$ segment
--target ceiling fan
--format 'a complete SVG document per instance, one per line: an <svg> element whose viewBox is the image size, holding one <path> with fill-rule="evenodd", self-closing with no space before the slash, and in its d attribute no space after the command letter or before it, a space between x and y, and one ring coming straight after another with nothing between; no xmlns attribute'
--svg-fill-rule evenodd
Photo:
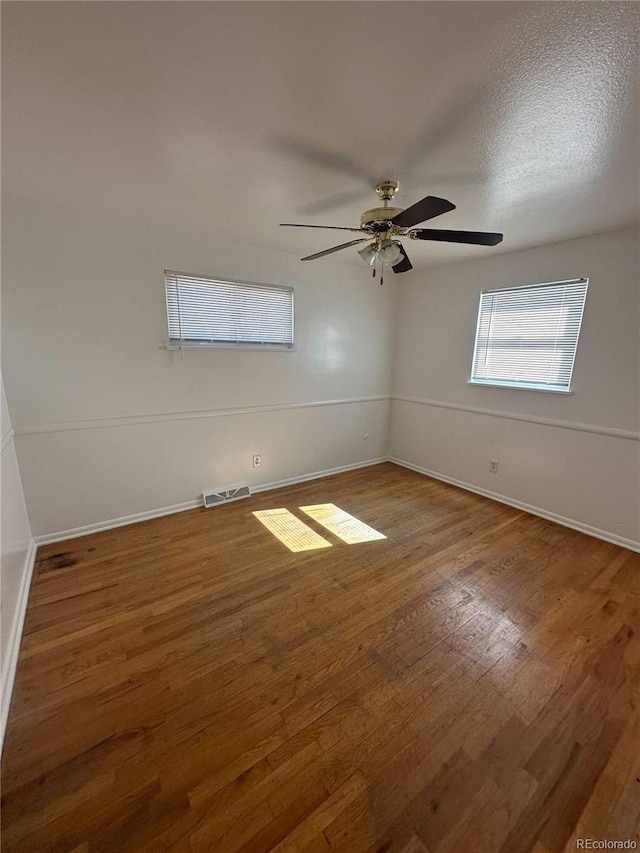
<svg viewBox="0 0 640 853"><path fill-rule="evenodd" d="M359 228L281 223L283 227L323 228L361 233L365 236L302 258L303 262L313 260L364 242L368 244L357 252L366 263L373 267L373 274L375 278L375 265L378 261L383 269L385 265L391 266L394 273L403 273L413 268L405 250L397 237L404 236L414 239L492 246L499 244L503 238L502 233L495 233L414 228L419 224L456 208L449 200L429 195L406 209L388 206L399 187L398 182L389 180L378 183L375 190L383 205L366 211L362 214ZM381 271L381 285L383 280Z"/></svg>

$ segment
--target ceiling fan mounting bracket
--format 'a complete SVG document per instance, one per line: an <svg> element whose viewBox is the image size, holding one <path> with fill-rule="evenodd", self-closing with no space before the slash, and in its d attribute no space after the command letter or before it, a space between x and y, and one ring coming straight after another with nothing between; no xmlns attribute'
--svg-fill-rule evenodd
<svg viewBox="0 0 640 853"><path fill-rule="evenodd" d="M399 187L399 182L388 180L379 182L376 186L375 190L381 200L386 203L394 198L395 194Z"/></svg>

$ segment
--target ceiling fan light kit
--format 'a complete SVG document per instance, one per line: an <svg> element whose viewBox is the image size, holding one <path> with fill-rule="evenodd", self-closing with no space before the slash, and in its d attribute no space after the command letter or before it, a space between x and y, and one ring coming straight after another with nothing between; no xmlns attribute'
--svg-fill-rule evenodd
<svg viewBox="0 0 640 853"><path fill-rule="evenodd" d="M416 225L455 209L455 205L447 200L429 195L406 209L388 206L400 186L397 181L384 180L378 183L375 190L383 205L366 211L361 215L360 228L283 223L282 227L301 227L324 228L364 233L366 236L302 258L303 261L313 260L360 243L371 241L357 252L367 264L373 267L373 274L375 278L375 262L391 266L394 273L406 272L413 268L404 248L397 237L405 236L415 240L442 241L478 245L495 246L504 239L501 233L478 232L429 229L416 229Z"/></svg>
<svg viewBox="0 0 640 853"><path fill-rule="evenodd" d="M377 252L379 260L382 264L393 265L397 263L402 257L402 248L399 241L387 240L383 240L380 244Z"/></svg>
<svg viewBox="0 0 640 853"><path fill-rule="evenodd" d="M376 258L376 252L375 248L372 244L368 244L363 248L359 250L358 249L358 253L363 260L370 266L374 265Z"/></svg>

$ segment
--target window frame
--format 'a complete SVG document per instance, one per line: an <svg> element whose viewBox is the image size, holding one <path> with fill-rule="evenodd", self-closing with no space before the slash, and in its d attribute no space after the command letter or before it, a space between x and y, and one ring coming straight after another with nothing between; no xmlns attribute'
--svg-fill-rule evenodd
<svg viewBox="0 0 640 853"><path fill-rule="evenodd" d="M509 287L494 288L481 291L478 306L476 328L471 363L471 373L466 383L476 386L484 386L567 395L573 394L572 383L587 297L589 284L589 278L585 276L578 278ZM489 379L474 377L474 370L478 345L478 337L482 316L482 304L483 296L487 294L510 292L521 290L529 291L541 288L575 284L584 284L584 299L575 338L575 348L566 388L546 386L542 383L528 382L523 380Z"/></svg>
<svg viewBox="0 0 640 853"><path fill-rule="evenodd" d="M292 352L296 350L295 343L295 290L292 286L267 284L267 283L217 277L195 273L189 273L164 269L164 284L165 302L168 337L165 341L165 349L170 350L197 349L243 349L265 351ZM193 338L170 338L170 319L168 295L168 287L171 277L190 279L196 281L200 280L204 284L209 282L242 287L262 289L291 294L291 343L238 341L228 340L209 340Z"/></svg>

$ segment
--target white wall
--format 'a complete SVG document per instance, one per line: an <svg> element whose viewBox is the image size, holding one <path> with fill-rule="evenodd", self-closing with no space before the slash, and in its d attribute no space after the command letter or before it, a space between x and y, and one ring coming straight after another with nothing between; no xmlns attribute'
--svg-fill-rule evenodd
<svg viewBox="0 0 640 853"><path fill-rule="evenodd" d="M141 223L95 217L57 207L7 199L3 212L3 305L6 322L3 338L5 379L30 519L35 536L56 534L195 500L203 489L246 481L256 486L383 457L389 414L394 296L394 281L375 287L366 268L352 269L325 259L304 265L294 256L215 241L215 234L160 232ZM166 333L163 269L289 285L295 288L296 352L214 349L176 353L162 348ZM254 452L263 455L262 469L250 467Z"/></svg>
<svg viewBox="0 0 640 853"><path fill-rule="evenodd" d="M640 540L640 488L639 397L640 375L638 231L625 230L428 270L413 276L399 289L390 445L391 456L405 463L529 507L593 532L638 547ZM589 288L570 395L468 385L480 291L487 289L582 277L589 277ZM499 460L498 474L488 473L489 458Z"/></svg>
<svg viewBox="0 0 640 853"><path fill-rule="evenodd" d="M306 265L289 255L217 242L212 234L161 232L142 223L85 216L70 210L8 199L4 211L3 283L5 378L30 520L35 536L62 535L196 501L202 489L248 480L255 487L391 456L395 459L628 544L640 542L638 275L637 232L632 229L421 271L374 286L365 269L345 267L326 259ZM467 385L479 295L483 289L584 276L591 280L574 374L574 394L564 395ZM296 353L237 350L186 351L184 358L161 348L166 332L162 271L166 268L291 285L296 288ZM390 436L388 444L392 360L395 364ZM499 473L488 474L488 458L499 459ZM263 468L251 468L252 454L263 454Z"/></svg>
<svg viewBox="0 0 640 853"><path fill-rule="evenodd" d="M1 551L0 574L0 618L1 674L0 739L1 744L7 719L13 682L35 551L25 504L14 444L13 432L6 402L4 388L2 384L1 423Z"/></svg>

